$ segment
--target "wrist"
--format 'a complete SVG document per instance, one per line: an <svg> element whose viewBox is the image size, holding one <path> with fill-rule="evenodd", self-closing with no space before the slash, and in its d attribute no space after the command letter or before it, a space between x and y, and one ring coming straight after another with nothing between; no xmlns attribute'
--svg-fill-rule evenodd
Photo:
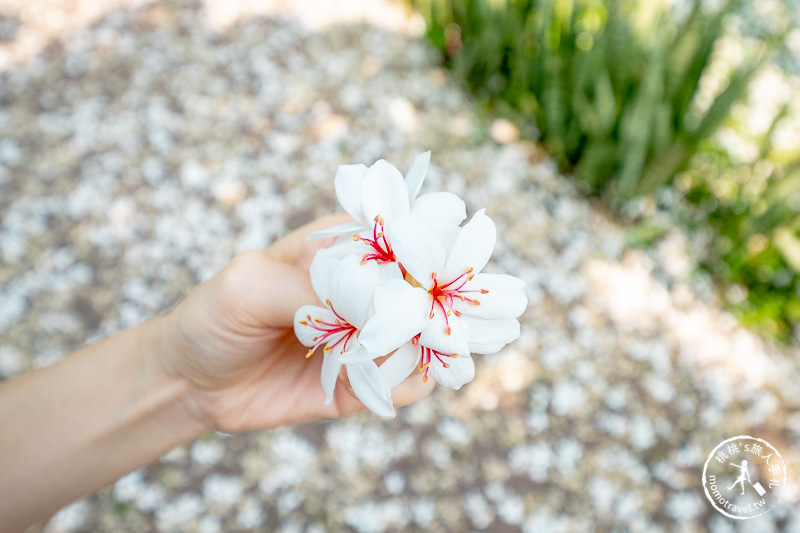
<svg viewBox="0 0 800 533"><path fill-rule="evenodd" d="M181 357L181 348L175 344L175 315L170 313L152 320L142 326L143 343L150 348L143 351L144 362L143 366L152 388L150 405L143 405L144 409L151 409L151 414L158 418L162 424L172 428L176 435L182 437L182 441L177 444L196 438L214 429L213 425L197 406L195 385L185 376L175 370L175 359Z"/></svg>
<svg viewBox="0 0 800 533"><path fill-rule="evenodd" d="M160 360L170 352L164 337L165 320L159 318L86 347L55 364L3 383L0 392L0 456L8 460L1 462L0 492L4 497L0 505L0 516L7 510L13 510L13 521L0 525L15 531L54 511L59 507L112 481L120 476L155 460L175 446L186 443L209 430L190 410L191 387L184 381L164 371Z"/></svg>

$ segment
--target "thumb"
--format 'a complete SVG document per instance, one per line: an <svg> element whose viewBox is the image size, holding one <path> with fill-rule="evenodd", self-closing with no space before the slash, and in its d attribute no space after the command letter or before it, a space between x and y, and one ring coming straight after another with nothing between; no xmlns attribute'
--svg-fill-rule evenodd
<svg viewBox="0 0 800 533"><path fill-rule="evenodd" d="M275 260L260 252L252 251L237 255L221 274L222 291L232 308L241 309L243 315L260 327L267 325L271 327L283 328L292 326L295 312L303 305L321 305L311 285L308 271Z"/></svg>
<svg viewBox="0 0 800 533"><path fill-rule="evenodd" d="M426 382L422 380L422 374L414 371L410 376L392 390L392 397L395 407L405 406L416 402L426 397L432 392L436 385L435 381L431 379Z"/></svg>

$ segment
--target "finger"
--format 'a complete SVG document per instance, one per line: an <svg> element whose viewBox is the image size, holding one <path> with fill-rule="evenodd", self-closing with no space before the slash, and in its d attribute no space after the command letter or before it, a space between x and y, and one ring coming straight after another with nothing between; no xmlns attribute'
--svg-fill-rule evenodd
<svg viewBox="0 0 800 533"><path fill-rule="evenodd" d="M321 239L312 241L308 240L309 235L314 232L351 221L351 216L344 214L335 214L323 217L309 223L291 232L268 247L264 252L271 258L284 263L302 268L308 268L317 250L329 246L334 242L336 238Z"/></svg>
<svg viewBox="0 0 800 533"><path fill-rule="evenodd" d="M431 378L427 382L423 381L421 373L413 372L408 378L398 385L392 390L392 398L396 407L401 407L415 403L430 395L437 384Z"/></svg>
<svg viewBox="0 0 800 533"><path fill-rule="evenodd" d="M421 373L414 372L392 390L391 395L395 407L402 407L416 402L428 396L435 387L436 383L431 379L425 382ZM339 381L337 385L337 393L343 393L338 399L339 408L348 413L357 412L365 409L356 395L351 385L346 371L346 367L343 366L340 374ZM379 364L384 358L376 358L376 362Z"/></svg>
<svg viewBox="0 0 800 533"><path fill-rule="evenodd" d="M262 253L252 251L240 254L221 272L219 280L221 293L228 304L224 309L235 309L242 319L261 327L266 326L283 328L292 326L295 312L305 304L320 305L319 300L312 288L307 270L274 260Z"/></svg>
<svg viewBox="0 0 800 533"><path fill-rule="evenodd" d="M271 280L269 289L270 297L270 308L264 311L271 315L271 323L278 327L292 327L295 313L301 306L309 304L314 305L321 305L319 299L313 290L307 270L283 263L273 262L271 267L274 271L274 275Z"/></svg>

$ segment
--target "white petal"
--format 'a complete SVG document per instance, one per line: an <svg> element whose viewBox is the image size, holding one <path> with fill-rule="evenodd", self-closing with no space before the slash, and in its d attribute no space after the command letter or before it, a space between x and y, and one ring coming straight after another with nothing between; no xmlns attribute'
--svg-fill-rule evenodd
<svg viewBox="0 0 800 533"><path fill-rule="evenodd" d="M466 207L464 201L453 193L445 192L438 192L436 193L428 193L417 198L412 205L410 212L430 224L440 224L458 226L466 217Z"/></svg>
<svg viewBox="0 0 800 533"><path fill-rule="evenodd" d="M381 159L372 165L368 170L362 182L362 206L364 215L370 224L376 215L380 215L388 222L409 212L409 204L407 190L401 173L391 164Z"/></svg>
<svg viewBox="0 0 800 533"><path fill-rule="evenodd" d="M513 276L502 274L489 274L481 273L465 285L464 289L476 292L468 293L469 297L479 300L480 305L473 305L468 302L456 302L455 306L462 314L488 319L500 319L515 318L521 315L527 306L527 298L524 281ZM481 294L480 289L488 290L487 294Z"/></svg>
<svg viewBox="0 0 800 533"><path fill-rule="evenodd" d="M373 260L362 265L359 256L349 255L342 259L337 265L333 265L335 269L332 276L330 297L335 311L350 323L358 328L362 327L367 319L367 312L372 302L375 289L378 285L380 278L380 271L378 266Z"/></svg>
<svg viewBox="0 0 800 533"><path fill-rule="evenodd" d="M359 334L358 341L372 353L380 355L384 355L400 347L421 331L428 319L428 312L430 297L427 292L418 287L413 287L404 281L400 280L395 280L384 286L379 286L375 291L374 303L375 313L366 323Z"/></svg>
<svg viewBox="0 0 800 533"><path fill-rule="evenodd" d="M323 359L321 373L321 384L326 395L325 404L330 404L332 400L335 387L341 367L341 365L338 360L338 353L333 352L323 353Z"/></svg>
<svg viewBox="0 0 800 533"><path fill-rule="evenodd" d="M444 225L438 224L430 226L430 231L434 234L443 245L447 255L449 254L461 228L458 226Z"/></svg>
<svg viewBox="0 0 800 533"><path fill-rule="evenodd" d="M372 411L381 416L388 417L396 416L391 398L391 389L375 363L371 362L365 364L347 365L347 371L350 383L356 395L363 404Z"/></svg>
<svg viewBox="0 0 800 533"><path fill-rule="evenodd" d="M384 376L391 389L394 388L409 376L418 365L420 357L420 345L409 342L402 346L397 350L379 366L379 369Z"/></svg>
<svg viewBox="0 0 800 533"><path fill-rule="evenodd" d="M349 222L311 233L308 237L308 240L314 240L331 237L356 234L370 228L359 222Z"/></svg>
<svg viewBox="0 0 800 533"><path fill-rule="evenodd" d="M461 319L468 325L469 337L469 348L472 353L487 354L497 352L507 344L519 338L520 334L520 325L518 320L514 319L489 320L465 316Z"/></svg>
<svg viewBox="0 0 800 533"><path fill-rule="evenodd" d="M461 229L459 225L466 217L466 208L463 200L451 193L445 192L423 194L412 205L410 213L425 221L426 228L437 237L448 253L452 247Z"/></svg>
<svg viewBox="0 0 800 533"><path fill-rule="evenodd" d="M457 390L474 378L475 372L474 360L468 354L453 358L446 358L445 360L450 368L446 368L434 357L429 368L429 374L437 383L446 387Z"/></svg>
<svg viewBox="0 0 800 533"><path fill-rule="evenodd" d="M444 265L445 259L445 250L438 238L429 231L421 220L411 214L398 218L387 230L389 239L398 261L424 288L428 289L433 285L432 274L440 272Z"/></svg>
<svg viewBox="0 0 800 533"><path fill-rule="evenodd" d="M315 345L316 341L312 339L321 333L309 325L307 317L311 316L312 322L314 318L319 318L326 322L336 319L329 309L311 305L304 305L297 310L294 317L294 331L300 343L307 347L311 347ZM306 325L299 323L302 321L306 322Z"/></svg>
<svg viewBox="0 0 800 533"><path fill-rule="evenodd" d="M326 253L335 258L341 259L348 255L356 255L360 258L363 257L365 248L363 243L354 241L351 234L348 235L337 240L335 244L325 249L325 253Z"/></svg>
<svg viewBox="0 0 800 533"><path fill-rule="evenodd" d="M383 286L387 284L391 281L399 280L403 280L403 276L398 265L395 261L390 263L383 263L378 265L380 274L380 278L379 285Z"/></svg>
<svg viewBox="0 0 800 533"><path fill-rule="evenodd" d="M407 174L405 179L410 202L413 202L417 197L426 176L432 152L428 151L417 156Z"/></svg>
<svg viewBox="0 0 800 533"><path fill-rule="evenodd" d="M372 354L359 344L356 344L355 348L348 351L343 354L339 355L339 362L346 365L366 363L374 360L377 356Z"/></svg>
<svg viewBox="0 0 800 533"><path fill-rule="evenodd" d="M335 178L335 188L338 201L348 214L353 217L355 221L365 224L371 224L371 219L365 217L362 207L362 183L368 171L367 167L362 164L356 164L352 165L343 165L338 167Z"/></svg>
<svg viewBox="0 0 800 533"><path fill-rule="evenodd" d="M420 343L443 353L452 354L469 354L468 339L468 332L467 327L463 321L458 317L452 315L448 318L450 330L450 335L446 333L447 324L444 319L444 314L439 310L434 313L434 318L430 319L421 334L420 339Z"/></svg>
<svg viewBox="0 0 800 533"><path fill-rule="evenodd" d="M330 249L320 249L316 253L309 268L309 275L312 286L320 301L324 303L331 295L331 282L333 275L337 270L336 266L341 259L335 251Z"/></svg>
<svg viewBox="0 0 800 533"><path fill-rule="evenodd" d="M463 273L467 268L472 267L476 273L481 271L488 261L494 248L496 237L496 228L494 222L486 215L483 209L475 213L469 222L462 227L450 251L445 267L441 274L441 279L445 281L451 280Z"/></svg>

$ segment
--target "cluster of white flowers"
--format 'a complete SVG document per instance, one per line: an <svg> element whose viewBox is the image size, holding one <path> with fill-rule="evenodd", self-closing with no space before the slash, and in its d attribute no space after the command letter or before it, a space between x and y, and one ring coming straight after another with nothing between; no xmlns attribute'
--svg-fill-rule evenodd
<svg viewBox="0 0 800 533"><path fill-rule="evenodd" d="M339 237L333 246L318 251L309 269L312 286L325 307L305 305L295 313L294 330L301 343L310 348L307 357L323 346L321 382L330 403L341 367L345 365L352 389L365 406L381 416L394 416L391 389L406 379L415 369L442 385L457 389L474 378L475 367L470 353L491 354L519 337L520 327L517 319L527 306L524 281L509 275L481 273L492 253L497 236L494 222L480 209L465 225L466 209L463 200L448 191L419 195L429 164L430 151L417 157L405 178L394 166L381 159L368 168L362 164L339 166L334 180L338 202L355 221L318 232L311 237Z"/></svg>

